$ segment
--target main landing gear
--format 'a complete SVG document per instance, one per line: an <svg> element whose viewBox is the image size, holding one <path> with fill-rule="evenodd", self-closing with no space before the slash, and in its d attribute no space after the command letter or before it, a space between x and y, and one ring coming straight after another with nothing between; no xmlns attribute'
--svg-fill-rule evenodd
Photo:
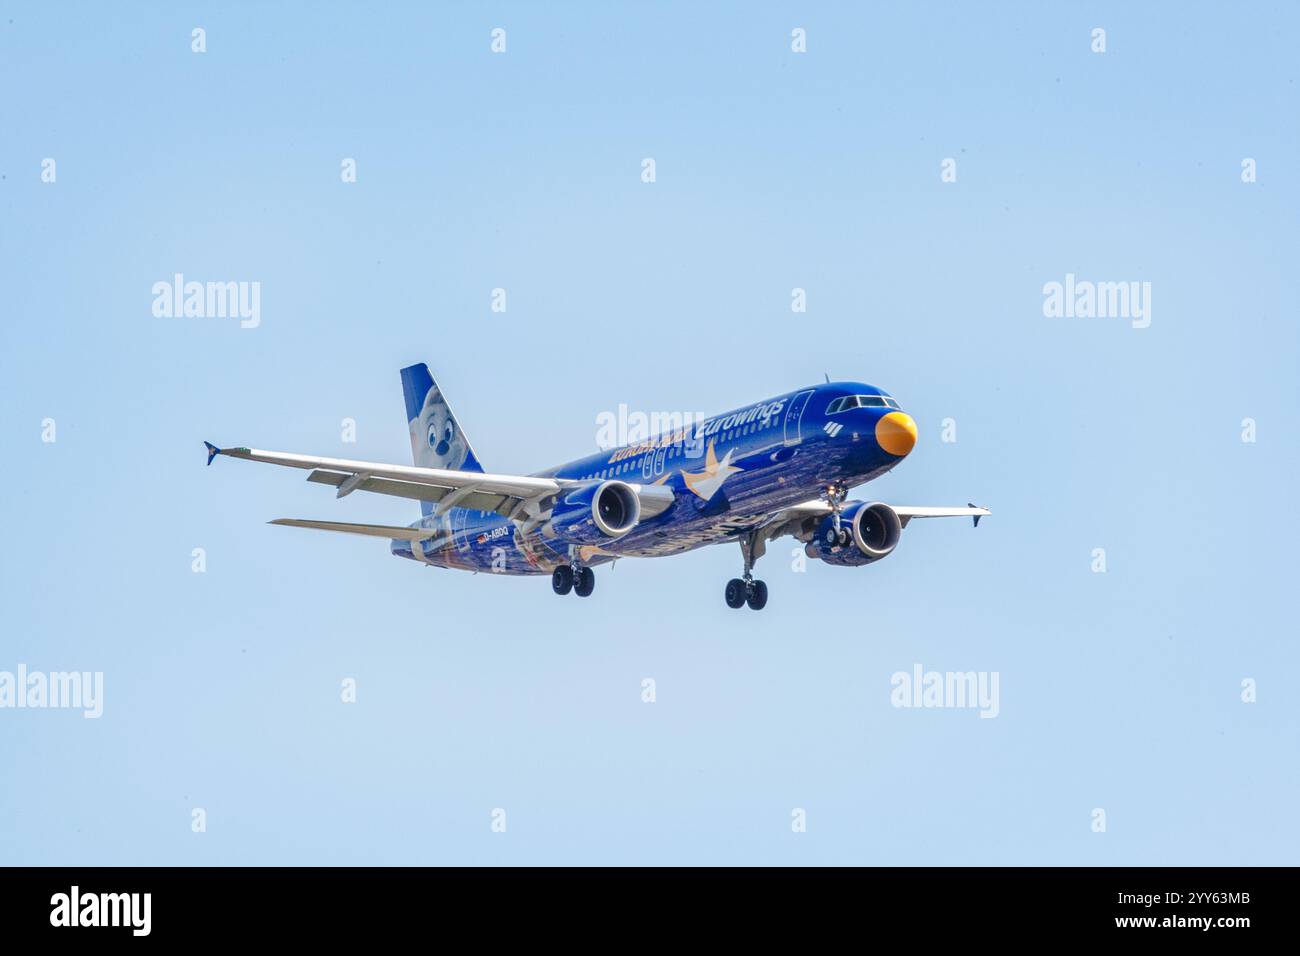
<svg viewBox="0 0 1300 956"><path fill-rule="evenodd" d="M552 587L556 594L563 595L572 591L580 597L587 597L593 593L595 585L595 578L594 571L590 568L575 563L570 565L560 565L554 569L552 577Z"/></svg>
<svg viewBox="0 0 1300 956"><path fill-rule="evenodd" d="M767 603L768 591L765 581L753 579L752 574L743 579L731 579L728 583L725 590L725 599L728 606L734 609L738 609L746 604L753 610L762 610Z"/></svg>
<svg viewBox="0 0 1300 956"><path fill-rule="evenodd" d="M730 608L737 609L747 604L752 610L762 610L767 603L768 591L766 583L753 578L752 570L754 562L765 552L765 539L757 532L752 532L740 539L744 566L743 577L732 579L726 584L725 601Z"/></svg>

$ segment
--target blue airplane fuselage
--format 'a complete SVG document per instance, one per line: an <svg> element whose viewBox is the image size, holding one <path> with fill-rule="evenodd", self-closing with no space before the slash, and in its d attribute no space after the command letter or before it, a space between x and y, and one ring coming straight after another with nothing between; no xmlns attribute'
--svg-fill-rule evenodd
<svg viewBox="0 0 1300 956"><path fill-rule="evenodd" d="M662 513L641 520L630 532L613 539L573 546L582 564L593 567L626 556L662 556L735 539L743 530L776 511L819 497L831 484L845 488L868 482L894 467L911 449L916 426L886 391L864 383L842 382L809 387L727 412L644 441L604 450L537 475L597 483L610 479L638 485L661 485L675 492L673 503ZM411 526L429 529L429 538L419 541L391 540L393 554L436 566L511 574L546 574L571 560L571 542L541 521L454 506L441 513L435 511Z"/></svg>

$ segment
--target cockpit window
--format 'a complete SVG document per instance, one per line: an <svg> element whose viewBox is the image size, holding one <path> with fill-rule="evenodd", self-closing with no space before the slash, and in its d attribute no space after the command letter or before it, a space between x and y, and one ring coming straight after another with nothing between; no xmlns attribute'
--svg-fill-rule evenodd
<svg viewBox="0 0 1300 956"><path fill-rule="evenodd" d="M854 395L837 398L829 404L826 410L826 414L831 415L851 409L861 407L886 407L894 409L900 409L900 405L891 397L879 395Z"/></svg>

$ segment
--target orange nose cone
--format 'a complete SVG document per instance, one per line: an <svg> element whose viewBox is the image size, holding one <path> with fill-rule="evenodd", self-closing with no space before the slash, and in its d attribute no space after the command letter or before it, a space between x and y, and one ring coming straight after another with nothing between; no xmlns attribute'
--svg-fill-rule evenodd
<svg viewBox="0 0 1300 956"><path fill-rule="evenodd" d="M899 457L907 456L916 444L917 430L914 420L904 412L894 411L883 416L877 423L875 431L877 442L887 453Z"/></svg>

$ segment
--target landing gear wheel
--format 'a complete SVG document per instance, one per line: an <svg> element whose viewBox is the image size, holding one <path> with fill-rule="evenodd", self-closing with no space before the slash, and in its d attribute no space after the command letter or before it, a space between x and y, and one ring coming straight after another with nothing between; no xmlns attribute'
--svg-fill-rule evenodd
<svg viewBox="0 0 1300 956"><path fill-rule="evenodd" d="M594 571L590 568L583 567L576 572L574 586L574 592L581 597L585 597L589 596L593 593L595 585L595 578Z"/></svg>
<svg viewBox="0 0 1300 956"><path fill-rule="evenodd" d="M574 577L572 569L566 565L561 565L554 569L552 577L552 587L556 594L563 595L567 594L574 588Z"/></svg>
<svg viewBox="0 0 1300 956"><path fill-rule="evenodd" d="M740 579L732 579L726 584L725 599L729 608L736 609L741 607L746 603L747 591L746 583Z"/></svg>
<svg viewBox="0 0 1300 956"><path fill-rule="evenodd" d="M751 585L746 600L749 607L754 610L761 610L766 606L768 595L768 590L766 584L761 580L754 580Z"/></svg>

